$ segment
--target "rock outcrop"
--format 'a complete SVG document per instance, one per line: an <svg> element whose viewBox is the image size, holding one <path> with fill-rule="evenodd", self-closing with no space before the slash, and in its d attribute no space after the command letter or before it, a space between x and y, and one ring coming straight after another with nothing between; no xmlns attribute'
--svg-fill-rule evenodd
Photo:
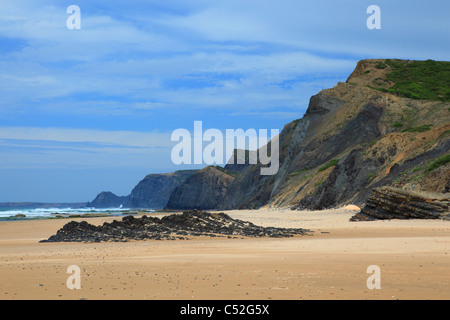
<svg viewBox="0 0 450 320"><path fill-rule="evenodd" d="M224 169L236 175L240 174L250 167L252 166L249 159L253 156L256 157L256 151L252 151L239 149L235 149L234 148L233 153L227 163L224 167Z"/></svg>
<svg viewBox="0 0 450 320"><path fill-rule="evenodd" d="M222 202L220 203L219 208L223 210L236 209L256 209L265 205L271 200L271 196L279 173L275 175L261 175L261 163L258 162L257 164L247 165L244 170L240 171L228 188L225 196ZM293 134L298 123L298 121L293 121L286 125L285 125L279 136L279 164L281 167L288 155L290 141ZM228 168L228 164L225 168Z"/></svg>
<svg viewBox="0 0 450 320"><path fill-rule="evenodd" d="M304 229L296 229L265 227L257 226L250 222L234 219L223 213L211 213L194 210L185 212L182 214L174 214L160 218L143 216L139 218L135 218L132 216L126 216L120 221L116 220L110 223L105 223L100 226L95 226L85 221L80 222L72 221L63 226L56 234L41 242L90 242L142 240L152 239L157 240L176 240L174 239L186 240L193 236L226 237L233 238L238 236L255 237L291 237L295 235L307 235L311 231Z"/></svg>
<svg viewBox="0 0 450 320"><path fill-rule="evenodd" d="M218 204L221 203L225 195L227 189L234 179L234 177L229 174L222 168L210 166L198 171L188 178L172 192L166 206L167 209L172 209L187 210L192 209L205 210L217 208Z"/></svg>
<svg viewBox="0 0 450 320"><path fill-rule="evenodd" d="M111 192L107 191L108 192L102 192L96 196L96 197L92 202L88 202L86 206L88 207L101 208L118 208L126 205L128 201L128 197L126 196L118 196Z"/></svg>
<svg viewBox="0 0 450 320"><path fill-rule="evenodd" d="M365 205L360 212L351 218L351 221L363 221L385 219L443 219L450 220L450 193L437 193L413 191L390 187L383 187L379 188L374 188L371 195L367 200Z"/></svg>
<svg viewBox="0 0 450 320"><path fill-rule="evenodd" d="M128 201L126 206L129 208L142 208L161 209L165 207L173 191L179 186L185 182L188 178L194 174L197 170L181 170L164 174L150 174L148 175L136 185L129 196Z"/></svg>
<svg viewBox="0 0 450 320"><path fill-rule="evenodd" d="M88 202L86 206L88 207L101 208L117 208L121 207L128 208L153 209L161 209L165 207L171 194L175 188L182 184L185 180L198 170L180 170L171 173L155 174L149 174L136 185L128 196L118 196L110 192L101 192L92 202Z"/></svg>

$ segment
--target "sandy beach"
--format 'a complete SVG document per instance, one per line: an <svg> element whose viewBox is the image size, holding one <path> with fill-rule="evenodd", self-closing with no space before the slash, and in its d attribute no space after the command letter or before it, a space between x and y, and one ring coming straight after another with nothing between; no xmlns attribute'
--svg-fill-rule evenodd
<svg viewBox="0 0 450 320"><path fill-rule="evenodd" d="M287 209L227 210L229 216L265 226L305 228L314 231L312 235L289 238L241 238L236 239L199 237L191 240L141 241L97 243L41 243L70 220L65 219L53 220L7 221L0 223L0 300L26 299L170 299L205 299L234 300L257 299L266 300L363 299L450 299L450 221L434 220L399 220L364 222L348 222L355 211L344 209L317 211L292 211ZM68 290L66 283L68 277L67 268L72 265L80 266L81 289ZM381 289L369 289L366 283L371 274L367 273L367 268L372 265L379 266L381 274ZM101 224L118 218L87 218L91 224Z"/></svg>

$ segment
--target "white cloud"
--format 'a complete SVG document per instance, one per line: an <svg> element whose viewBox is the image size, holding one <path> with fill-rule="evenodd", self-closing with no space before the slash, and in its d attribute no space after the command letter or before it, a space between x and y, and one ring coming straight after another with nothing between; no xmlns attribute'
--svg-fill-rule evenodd
<svg viewBox="0 0 450 320"><path fill-rule="evenodd" d="M19 168L28 169L65 168L69 169L80 168L116 168L127 167L156 169L163 163L170 164L170 150L174 143L170 141L170 134L154 132L109 131L82 129L22 127L0 127L0 166L4 169L14 169Z"/></svg>
<svg viewBox="0 0 450 320"><path fill-rule="evenodd" d="M112 145L110 146L119 145L133 147L168 147L170 144L170 134L165 133L149 132L117 131L92 130L88 129L56 128L22 127L0 127L0 139L23 140L53 141L66 142L85 142Z"/></svg>
<svg viewBox="0 0 450 320"><path fill-rule="evenodd" d="M217 108L236 109L275 108L280 101L286 106L296 93L276 85L281 82L318 72L345 75L355 66L353 59L339 59L308 53L299 49L298 44L302 36L296 35L292 25L306 23L295 18L294 12L303 6L287 0L280 5L268 1L239 3L235 1L225 2L196 1L191 4L181 4L181 13L140 12L130 7L121 18L116 14L121 5L113 0L104 12L90 12L89 7L79 3L82 10L82 29L75 31L68 31L64 23L67 15L63 6L55 2L44 7L37 1L18 1L3 7L5 13L0 19L0 35L23 39L28 43L17 51L0 56L0 64L4 71L0 76L0 84L3 102L1 107L4 112L13 110L15 106L48 112L53 107L56 112L72 113L115 114L137 112L170 107L193 108ZM99 97L97 101L78 97L91 93ZM281 44L291 47L272 50L269 44ZM53 101L69 97L62 106ZM301 17L307 16L303 11Z"/></svg>

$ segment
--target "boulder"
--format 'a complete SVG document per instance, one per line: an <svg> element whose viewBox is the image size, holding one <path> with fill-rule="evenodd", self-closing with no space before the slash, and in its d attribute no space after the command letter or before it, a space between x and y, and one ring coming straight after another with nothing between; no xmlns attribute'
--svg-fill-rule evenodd
<svg viewBox="0 0 450 320"><path fill-rule="evenodd" d="M361 211L351 218L351 221L365 221L383 219L443 219L450 220L449 206L450 202L450 193L435 193L419 191L412 191L387 186L374 189Z"/></svg>

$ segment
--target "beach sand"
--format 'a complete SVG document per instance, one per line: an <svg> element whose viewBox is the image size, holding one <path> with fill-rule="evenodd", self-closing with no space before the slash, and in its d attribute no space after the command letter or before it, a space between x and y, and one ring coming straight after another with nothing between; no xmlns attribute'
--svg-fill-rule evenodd
<svg viewBox="0 0 450 320"><path fill-rule="evenodd" d="M292 211L288 209L261 209L226 211L230 216L264 226L307 228L315 232L311 235L280 239L266 238L262 239L248 238L229 239L200 237L192 240L162 241L137 241L118 243L38 243L53 234L70 220L9 221L0 223L0 300L25 299L202 299L237 300L256 299L267 300L328 299L450 299L450 221L434 220L399 220L364 222L348 222L355 211L346 209L315 211ZM68 290L66 283L68 277L67 268L72 265L80 266L81 289ZM366 269L372 265L379 266L381 274L381 289L367 288L367 280L371 275ZM101 224L118 218L87 218L91 224Z"/></svg>

